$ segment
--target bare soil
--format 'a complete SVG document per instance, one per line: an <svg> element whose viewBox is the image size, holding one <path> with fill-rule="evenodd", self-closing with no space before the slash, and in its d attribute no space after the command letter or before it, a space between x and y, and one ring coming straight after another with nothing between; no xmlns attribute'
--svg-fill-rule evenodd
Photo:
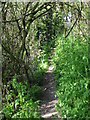
<svg viewBox="0 0 90 120"><path fill-rule="evenodd" d="M50 65L47 71L43 77L43 95L41 97L41 101L42 99L39 110L41 117L46 118L52 118L54 116L58 116L58 114L56 110L55 106L57 102L57 99L55 97L55 82L53 78L53 72L52 74L53 67L54 66ZM49 59L49 62L51 62L51 59Z"/></svg>

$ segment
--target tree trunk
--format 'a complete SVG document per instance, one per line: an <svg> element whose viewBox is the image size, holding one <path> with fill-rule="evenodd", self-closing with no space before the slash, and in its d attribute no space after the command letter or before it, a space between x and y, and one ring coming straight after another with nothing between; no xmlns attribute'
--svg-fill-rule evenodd
<svg viewBox="0 0 90 120"><path fill-rule="evenodd" d="M1 115L2 107L2 61L1 63L2 59L1 61L2 57L2 53L1 40L1 31L0 33L0 115ZM1 30L1 13L0 15L0 32ZM1 12L1 2L0 4L0 14ZM1 116L0 117L1 119Z"/></svg>

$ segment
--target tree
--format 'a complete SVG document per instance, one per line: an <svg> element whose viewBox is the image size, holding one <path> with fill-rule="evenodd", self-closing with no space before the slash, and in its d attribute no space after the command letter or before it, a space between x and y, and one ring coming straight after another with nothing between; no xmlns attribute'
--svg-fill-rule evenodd
<svg viewBox="0 0 90 120"><path fill-rule="evenodd" d="M18 73L19 72L20 74L20 67L23 67L23 71L24 70L27 77L28 81L30 83L30 87L32 83L31 80L32 77L32 82L34 79L34 77L33 72L31 68L32 64L29 67L28 65L30 54L29 55L29 50L27 49L28 45L27 46L28 37L30 34L30 27L31 25L35 20L43 15L49 11L52 7L51 3L47 4L48 3L40 3L42 4L38 3L40 2L32 3L28 2L30 3L2 3L3 8L2 9L2 25L3 29L2 34L5 33L5 37L3 34L3 41L2 48L3 46L3 51L5 51L5 54L2 55L8 54L10 58L10 61L13 61L15 65L14 67L16 72ZM30 78L28 71L29 68L31 74L31 78ZM11 28L14 31L10 31ZM18 7L21 6L20 8ZM17 38L17 42L16 40ZM13 49L13 53L12 51ZM18 70L17 68L18 66Z"/></svg>

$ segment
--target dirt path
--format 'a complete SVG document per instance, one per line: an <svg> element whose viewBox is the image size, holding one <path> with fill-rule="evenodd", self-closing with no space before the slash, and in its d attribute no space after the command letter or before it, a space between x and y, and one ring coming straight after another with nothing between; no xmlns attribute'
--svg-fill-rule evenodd
<svg viewBox="0 0 90 120"><path fill-rule="evenodd" d="M56 98L55 97L55 83L53 78L52 69L53 71L53 67L54 66L50 65L46 73L45 74L43 80L44 78L43 83L43 96L41 96L42 98L42 102L40 106L39 110L41 117L46 118L52 118L53 116L57 116L57 112L56 111L55 106L57 102ZM51 60L52 59L49 59L49 63Z"/></svg>

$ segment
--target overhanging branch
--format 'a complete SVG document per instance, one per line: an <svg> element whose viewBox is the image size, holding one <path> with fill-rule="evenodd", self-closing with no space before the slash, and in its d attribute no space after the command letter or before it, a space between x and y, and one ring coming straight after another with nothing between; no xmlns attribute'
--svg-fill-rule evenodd
<svg viewBox="0 0 90 120"><path fill-rule="evenodd" d="M74 27L77 22L77 20L80 18L76 18L76 20L69 31L65 37L66 39Z"/></svg>

